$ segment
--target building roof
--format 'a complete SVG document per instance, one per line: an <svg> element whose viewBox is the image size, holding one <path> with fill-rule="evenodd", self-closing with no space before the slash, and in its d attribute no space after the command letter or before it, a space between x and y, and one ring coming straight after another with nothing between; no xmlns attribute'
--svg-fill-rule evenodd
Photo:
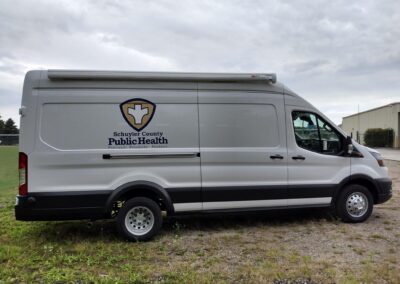
<svg viewBox="0 0 400 284"><path fill-rule="evenodd" d="M400 104L400 102L395 102L382 106L371 109L357 113L342 117L344 118L342 119L351 117L366 113L374 111L379 109L384 108L395 105Z"/></svg>

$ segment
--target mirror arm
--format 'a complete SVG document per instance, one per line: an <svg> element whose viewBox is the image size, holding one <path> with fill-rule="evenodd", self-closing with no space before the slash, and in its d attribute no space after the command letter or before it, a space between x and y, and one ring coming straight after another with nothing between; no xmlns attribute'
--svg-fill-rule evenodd
<svg viewBox="0 0 400 284"><path fill-rule="evenodd" d="M347 155L351 156L353 152L354 147L352 143L352 140L350 136L347 136L346 139L345 145L345 149L347 153Z"/></svg>

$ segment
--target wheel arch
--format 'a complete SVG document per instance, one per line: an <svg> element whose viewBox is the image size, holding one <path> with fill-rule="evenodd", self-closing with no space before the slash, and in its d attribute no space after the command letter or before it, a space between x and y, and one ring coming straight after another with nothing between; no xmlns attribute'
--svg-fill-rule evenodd
<svg viewBox="0 0 400 284"><path fill-rule="evenodd" d="M367 188L371 193L373 197L374 203L375 204L377 203L378 199L378 187L374 179L366 175L361 174L357 174L349 177L343 180L339 185L336 191L335 192L334 197L331 205L335 205L337 200L338 199L340 194L345 187L352 184L358 184L363 186Z"/></svg>
<svg viewBox="0 0 400 284"><path fill-rule="evenodd" d="M168 193L164 188L157 184L152 182L146 181L134 181L122 185L115 189L109 197L106 203L106 214L111 213L114 203L120 200L125 199L130 199L134 197L145 197L149 198L153 200L157 203L161 203L162 207L166 210L168 214L173 214L174 210L173 204L170 197Z"/></svg>

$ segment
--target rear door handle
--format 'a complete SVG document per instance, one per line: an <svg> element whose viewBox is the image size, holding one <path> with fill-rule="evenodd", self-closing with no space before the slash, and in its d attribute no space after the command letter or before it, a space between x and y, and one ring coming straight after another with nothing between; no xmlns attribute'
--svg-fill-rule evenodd
<svg viewBox="0 0 400 284"><path fill-rule="evenodd" d="M300 155L292 157L293 160L305 160L305 157Z"/></svg>
<svg viewBox="0 0 400 284"><path fill-rule="evenodd" d="M270 156L270 159L283 159L284 157L278 154L276 155L274 155Z"/></svg>

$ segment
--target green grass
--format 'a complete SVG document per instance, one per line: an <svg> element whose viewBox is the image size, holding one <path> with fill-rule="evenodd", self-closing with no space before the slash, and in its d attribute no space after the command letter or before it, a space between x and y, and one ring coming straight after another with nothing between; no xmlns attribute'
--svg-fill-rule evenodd
<svg viewBox="0 0 400 284"><path fill-rule="evenodd" d="M14 146L0 146L0 198L8 196L12 192L16 193L16 191L18 180L18 148Z"/></svg>
<svg viewBox="0 0 400 284"><path fill-rule="evenodd" d="M160 235L150 242L140 243L129 243L122 240L117 236L113 221L96 221L90 228L85 221L47 222L17 222L13 211L17 189L17 147L0 147L0 283L185 283L250 283L271 282L276 279L310 279L317 282L330 283L388 282L395 283L400 281L398 249L400 244L394 236L400 234L396 227L393 233L392 243L378 237L373 238L366 236L360 239L370 243L371 249L343 247L346 242L350 243L359 242L359 238L352 239L348 237L349 231L362 235L369 234L362 228L340 223L323 213L320 217L315 217L315 213L297 215L293 214L288 217L194 217L166 220ZM329 242L322 246L315 247L310 238L324 241L329 240L335 244L330 248ZM384 242L387 253L372 253L380 242ZM354 259L349 260L345 257L338 261L342 254L351 255ZM394 215L398 211L389 211ZM338 250L341 254L334 255Z"/></svg>

